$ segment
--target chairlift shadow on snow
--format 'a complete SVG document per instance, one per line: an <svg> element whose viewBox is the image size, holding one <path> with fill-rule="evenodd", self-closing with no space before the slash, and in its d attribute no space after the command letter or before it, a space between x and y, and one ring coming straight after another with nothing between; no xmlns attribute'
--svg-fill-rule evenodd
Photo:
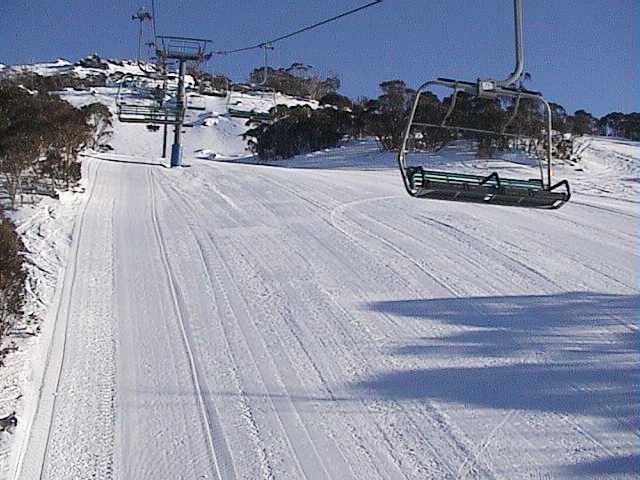
<svg viewBox="0 0 640 480"><path fill-rule="evenodd" d="M390 315L465 327L472 329L442 337L426 337L392 348L388 355L458 360L462 357L484 359L481 366L398 370L368 379L353 386L357 391L374 398L407 401L427 399L496 409L532 411L594 416L610 420L615 430L632 432L637 435L640 424L637 414L640 403L638 393L640 378L638 324L640 308L640 296L580 292L546 295L413 300L378 302L367 305L370 309ZM614 457L570 467L578 474L616 474L640 471L640 455ZM491 359L513 359L513 363L496 365Z"/></svg>
<svg viewBox="0 0 640 480"><path fill-rule="evenodd" d="M611 457L604 459L580 464L573 468L573 473L579 476L588 476L619 475L631 474L640 471L640 455L631 455L616 457Z"/></svg>
<svg viewBox="0 0 640 480"><path fill-rule="evenodd" d="M630 177L628 178L622 178L621 180L626 182L635 183L640 183L640 177Z"/></svg>

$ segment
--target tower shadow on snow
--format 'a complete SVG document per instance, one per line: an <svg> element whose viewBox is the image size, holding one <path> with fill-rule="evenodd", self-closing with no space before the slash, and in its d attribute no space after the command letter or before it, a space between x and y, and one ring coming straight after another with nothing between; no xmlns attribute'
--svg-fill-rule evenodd
<svg viewBox="0 0 640 480"><path fill-rule="evenodd" d="M369 303L368 308L381 313L431 322L436 325L468 327L465 331L438 337L424 337L390 349L389 355L436 359L476 358L489 366L411 369L393 371L352 385L362 395L377 399L392 399L396 401L429 400L498 409L586 415L604 418L611 422L611 429L637 433L640 426L639 412L640 354L638 329L640 306L640 296L580 292L551 295L412 300ZM640 455L607 458L566 468L578 475L596 475L640 472ZM512 359L514 363L495 365L493 358Z"/></svg>

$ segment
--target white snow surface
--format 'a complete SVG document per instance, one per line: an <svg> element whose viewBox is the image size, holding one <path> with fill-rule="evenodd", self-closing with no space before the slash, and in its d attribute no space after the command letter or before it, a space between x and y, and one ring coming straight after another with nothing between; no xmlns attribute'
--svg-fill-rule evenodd
<svg viewBox="0 0 640 480"><path fill-rule="evenodd" d="M25 266L27 273L25 308L24 315L11 327L2 343L2 348L17 349L6 357L4 365L0 369L0 416L4 417L13 412L18 412L18 427L14 433L0 432L0 479L15 478L15 470L20 452L15 446L23 444L30 425L23 423L31 421L38 403L47 354L56 322L56 286L61 283L71 243L72 228L82 200L82 193L63 193L59 200L44 198L36 204L23 206L11 215L25 246Z"/></svg>
<svg viewBox="0 0 640 480"><path fill-rule="evenodd" d="M164 169L159 158L161 132L116 122L113 152L85 157L86 193L82 194L64 273L48 311L49 348L42 352L43 376L36 385L33 418L19 422L13 456L4 478L34 479L248 479L635 478L640 467L638 414L638 217L639 144L602 138L585 139L582 163L574 167L554 165L554 176L571 180L574 198L560 210L545 211L412 199L406 195L393 158L368 140L266 166L249 157L241 137L245 122L224 115L225 99L206 97L207 108L185 133L185 169ZM475 161L461 143L430 159L440 167L475 172L491 168L509 176L536 177L537 167L525 157ZM67 92L73 104L99 100L113 106L114 91L97 89L94 94Z"/></svg>

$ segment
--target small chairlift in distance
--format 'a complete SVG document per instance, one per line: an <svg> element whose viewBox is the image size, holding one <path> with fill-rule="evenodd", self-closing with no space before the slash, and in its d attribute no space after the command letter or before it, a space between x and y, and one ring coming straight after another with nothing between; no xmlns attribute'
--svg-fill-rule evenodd
<svg viewBox="0 0 640 480"><path fill-rule="evenodd" d="M231 92L230 92L227 103L227 109L230 116L240 118L245 118L257 121L267 121L273 119L273 110L277 105L276 93L275 89L267 87L268 77L268 70L269 66L268 59L268 51L275 49L271 43L265 43L259 46L264 50L264 57L263 78L260 83L251 85L253 91L259 89L263 93L267 93L271 98L272 106L268 112L257 111L254 109L248 110L238 109L233 107L237 102L235 103L231 101Z"/></svg>
<svg viewBox="0 0 640 480"><path fill-rule="evenodd" d="M172 125L177 123L179 114L174 102L167 101L168 93L166 85L161 87L158 82L163 80L160 76L152 77L128 74L120 79L116 99L116 103L118 119L122 122L131 123L162 124ZM155 88L149 84L156 83Z"/></svg>
<svg viewBox="0 0 640 480"><path fill-rule="evenodd" d="M522 0L514 0L516 66L513 73L506 80L478 79L476 83L442 78L428 81L418 88L403 136L397 159L405 187L409 195L417 198L447 200L555 210L565 204L571 196L568 180L552 183L552 115L550 106L541 93L525 89L515 84L523 77L524 63ZM521 103L536 102L544 106L544 122L538 133L545 136L540 143L543 147L546 164L546 179L542 159L538 159L540 170L540 178L527 180L502 178L495 171L486 176L454 173L428 169L425 165L413 166L408 165L408 154L419 151L415 146L426 144L444 146L449 142L461 138L477 138L484 135L491 142L498 140L516 145L523 142L531 142L531 133L512 132L507 130L518 114ZM503 112L506 120L496 129L449 125L447 120L457 117L453 113L460 97L464 97L462 101L469 100L492 101L496 105L509 105ZM444 117L438 122L428 115L425 121L419 121L421 99L429 101L426 94L430 87L443 87L452 91ZM410 153L409 147L411 143L414 147Z"/></svg>
<svg viewBox="0 0 640 480"><path fill-rule="evenodd" d="M175 96L175 89L171 90L168 86L169 77L166 70L166 63L159 62L157 57L155 64L144 63L141 57L143 40L143 25L145 21L152 22L155 36L155 16L141 8L136 15L132 16L132 20L140 20L138 43L137 65L142 74L125 74L120 79L116 99L117 114L119 121L129 123L147 123L147 128L152 131L157 131L159 128L158 124L172 125L177 123L179 114L174 101L168 100ZM156 42L154 38L154 42L144 43L148 47L156 47Z"/></svg>

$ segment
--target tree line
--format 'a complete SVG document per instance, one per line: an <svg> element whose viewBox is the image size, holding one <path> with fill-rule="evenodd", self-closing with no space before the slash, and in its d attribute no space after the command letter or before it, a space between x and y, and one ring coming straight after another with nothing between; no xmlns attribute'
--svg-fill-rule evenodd
<svg viewBox="0 0 640 480"><path fill-rule="evenodd" d="M273 121L255 125L245 134L253 151L263 158L286 158L313 150L335 146L343 139L374 136L383 150L395 150L399 148L416 92L399 79L380 83L381 94L376 99L360 98L353 100L337 93L339 81L330 81L323 83L325 87L319 100L323 108L313 110L308 107L287 107L280 105L272 111ZM546 140L543 134L547 129L546 111L542 103L526 99L517 100L502 98L494 99L482 98L459 92L454 109L448 119L447 124L494 131L495 135L461 133L432 127L411 138L414 147L426 150L437 150L454 139L462 137L474 139L480 155L490 155L493 151L513 148L515 141L506 139L499 132L513 133L521 137L518 147L527 149L531 153L542 153ZM588 134L613 135L640 141L640 114L611 113L599 119L583 109L569 115L561 104L550 103L554 136L554 151L557 158L569 158L571 154L571 142L566 140L566 133L576 137ZM415 122L439 124L446 115L452 100L452 94L441 99L429 91L421 95L416 113ZM286 82L279 84L279 77L273 74L271 86L288 86ZM252 80L260 79L263 69L255 69L252 73ZM304 78L296 76L298 82L304 83ZM315 83L323 80L314 77Z"/></svg>
<svg viewBox="0 0 640 480"><path fill-rule="evenodd" d="M295 63L287 68L282 68L262 67L254 69L249 76L249 83L252 85L261 85L265 87L291 96L308 98L314 100L319 100L327 95L338 91L340 87L340 79L335 75L330 75L324 78L309 65L299 63Z"/></svg>
<svg viewBox="0 0 640 480"><path fill-rule="evenodd" d="M337 75L321 76L312 66L300 63L295 63L286 68L260 67L251 70L246 83L235 83L227 76L223 74L211 74L207 72L200 71L197 67L190 65L187 70L193 77L198 87L199 93L208 93L215 94L216 92L232 90L243 91L254 89L270 89L294 97L301 97L307 99L318 100L326 95L337 91L340 87L340 81Z"/></svg>
<svg viewBox="0 0 640 480"><path fill-rule="evenodd" d="M0 83L0 177L4 182L10 201L10 208L15 208L18 195L32 191L54 194L56 190L69 189L76 185L80 178L80 166L78 155L84 148L96 148L109 138L112 114L104 104L94 103L78 109L54 94L31 91L21 85L17 85L13 82Z"/></svg>
<svg viewBox="0 0 640 480"><path fill-rule="evenodd" d="M8 201L7 208L14 209L21 193L34 193L55 196L57 191L71 189L79 182L81 174L79 154L84 148L97 148L109 139L112 114L104 104L94 103L78 109L51 92L70 86L86 88L86 83L78 83L78 79L65 75L47 77L31 74L23 74L0 80L0 186L0 190L6 194ZM25 290L26 273L23 268L23 257L24 247L15 229L0 203L0 339L11 325L11 319L21 314ZM3 359L0 351L0 365Z"/></svg>

